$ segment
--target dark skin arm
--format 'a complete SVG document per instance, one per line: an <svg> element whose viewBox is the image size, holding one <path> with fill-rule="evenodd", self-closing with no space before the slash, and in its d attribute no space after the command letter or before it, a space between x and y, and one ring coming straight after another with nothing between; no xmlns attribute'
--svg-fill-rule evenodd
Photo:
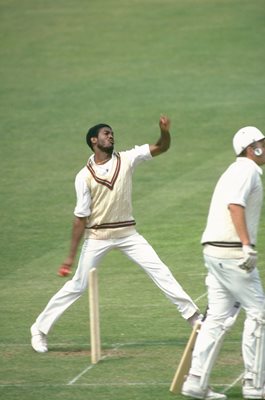
<svg viewBox="0 0 265 400"><path fill-rule="evenodd" d="M73 223L71 240L69 252L68 256L64 261L59 270L59 276L60 274L60 269L63 267L67 267L69 270L68 274L66 271L65 276L67 276L70 272L70 268L72 267L78 248L80 242L83 236L86 224L87 218L85 217L83 218L75 216Z"/></svg>
<svg viewBox="0 0 265 400"><path fill-rule="evenodd" d="M159 155L165 152L169 149L170 145L170 141L171 141L169 129L170 129L170 121L168 117L166 116L161 116L159 122L160 129L161 135L156 144L149 145L151 155L154 157Z"/></svg>

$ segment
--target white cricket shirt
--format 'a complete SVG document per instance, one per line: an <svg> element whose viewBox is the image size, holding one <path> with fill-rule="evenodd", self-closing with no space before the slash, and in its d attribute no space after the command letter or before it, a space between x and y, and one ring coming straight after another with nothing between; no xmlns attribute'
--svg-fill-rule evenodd
<svg viewBox="0 0 265 400"><path fill-rule="evenodd" d="M206 227L201 240L202 243L211 242L241 242L233 224L228 206L230 204L237 204L243 206L245 210L246 221L249 235L252 244L256 244L257 234L263 197L263 191L261 179L262 169L253 161L245 157L238 157L235 162L230 165L220 178L215 188L211 202Z"/></svg>
<svg viewBox="0 0 265 400"><path fill-rule="evenodd" d="M91 213L91 197L87 183L87 178L90 173L86 166L80 170L75 179L76 201L76 205L74 211L74 215L78 217L88 217ZM128 159L130 160L131 166L133 169L140 163L144 161L152 159L148 143L140 146L136 146L132 149L121 153L125 154ZM94 161L94 153L89 159L93 164L93 168L102 175L107 176L109 172L112 168L113 158L112 158L106 163L102 165L97 165Z"/></svg>

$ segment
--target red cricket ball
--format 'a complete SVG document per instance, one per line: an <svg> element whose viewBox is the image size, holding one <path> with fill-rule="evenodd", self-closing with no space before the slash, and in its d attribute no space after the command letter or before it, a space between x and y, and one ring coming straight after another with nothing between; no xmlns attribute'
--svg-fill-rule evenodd
<svg viewBox="0 0 265 400"><path fill-rule="evenodd" d="M63 265L59 268L58 273L58 275L62 277L64 277L68 276L71 272L70 268L68 267L70 266Z"/></svg>

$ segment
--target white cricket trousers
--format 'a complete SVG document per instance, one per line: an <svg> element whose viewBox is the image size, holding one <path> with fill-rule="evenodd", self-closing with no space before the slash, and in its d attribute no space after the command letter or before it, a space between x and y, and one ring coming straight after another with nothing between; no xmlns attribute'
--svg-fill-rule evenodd
<svg viewBox="0 0 265 400"><path fill-rule="evenodd" d="M265 298L257 267L250 274L238 266L242 259L224 259L216 258L204 255L205 265L208 270L208 274L206 278L206 284L208 291L208 305L207 318L203 323L199 333L193 353L192 363L190 373L196 375L201 376L205 364L209 354L221 332L223 323L229 315L236 301L240 302L242 307L246 314L243 332L242 345L242 351L245 370L244 379L253 379L253 370L256 351L256 342L255 331L257 327L257 319L261 318L264 312Z"/></svg>
<svg viewBox="0 0 265 400"><path fill-rule="evenodd" d="M198 309L192 300L175 279L166 265L161 261L156 253L146 240L137 233L124 238L104 240L85 239L80 256L78 266L75 274L71 280L67 281L65 285L53 296L41 314L37 317L36 324L39 330L47 335L53 325L66 309L79 298L88 286L89 271L98 266L101 260L107 253L113 249L119 249L133 261L143 268L154 282L177 307L183 318L187 319L191 317Z"/></svg>

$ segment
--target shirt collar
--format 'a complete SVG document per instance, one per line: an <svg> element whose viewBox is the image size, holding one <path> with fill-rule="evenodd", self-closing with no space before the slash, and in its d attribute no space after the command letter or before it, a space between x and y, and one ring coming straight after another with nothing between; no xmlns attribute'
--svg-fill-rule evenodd
<svg viewBox="0 0 265 400"><path fill-rule="evenodd" d="M94 153L89 157L88 162L88 163L92 164L97 165L95 162L95 155ZM112 156L108 162L113 159L113 155L115 155L115 150L112 154Z"/></svg>

